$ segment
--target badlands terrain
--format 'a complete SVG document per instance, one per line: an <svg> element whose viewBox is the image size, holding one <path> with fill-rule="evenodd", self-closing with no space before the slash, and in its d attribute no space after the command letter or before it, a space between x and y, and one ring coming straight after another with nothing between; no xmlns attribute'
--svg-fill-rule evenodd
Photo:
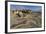
<svg viewBox="0 0 46 34"><path fill-rule="evenodd" d="M17 11L19 12L15 11L11 11L10 14L10 28L13 29L17 29L21 28L19 29L23 28L21 29L28 28L40 28L42 23L42 22L41 19L42 21L41 17L41 13L40 12L36 12L28 11L30 12L26 11L28 12Z"/></svg>

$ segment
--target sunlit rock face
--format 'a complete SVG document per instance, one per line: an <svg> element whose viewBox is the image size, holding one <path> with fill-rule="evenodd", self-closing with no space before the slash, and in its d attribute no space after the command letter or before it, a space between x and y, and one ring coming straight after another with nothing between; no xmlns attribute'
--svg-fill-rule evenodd
<svg viewBox="0 0 46 34"><path fill-rule="evenodd" d="M12 11L12 12L15 18L15 16L22 17L20 18L27 16L25 15L30 13L31 15L32 11L30 10L14 10L16 11Z"/></svg>

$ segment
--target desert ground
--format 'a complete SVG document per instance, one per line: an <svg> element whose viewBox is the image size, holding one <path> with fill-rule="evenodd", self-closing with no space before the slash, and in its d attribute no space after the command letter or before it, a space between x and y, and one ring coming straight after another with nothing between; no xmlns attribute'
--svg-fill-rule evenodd
<svg viewBox="0 0 46 34"><path fill-rule="evenodd" d="M25 13L24 14L20 14L20 16L17 16L15 11L15 14L11 12L13 11L10 11L10 28L13 29L17 29L21 28L19 29L23 28L21 29L28 28L40 28L42 23L41 19L42 21L41 13L37 12L30 12L29 14ZM22 16L23 15L25 16Z"/></svg>

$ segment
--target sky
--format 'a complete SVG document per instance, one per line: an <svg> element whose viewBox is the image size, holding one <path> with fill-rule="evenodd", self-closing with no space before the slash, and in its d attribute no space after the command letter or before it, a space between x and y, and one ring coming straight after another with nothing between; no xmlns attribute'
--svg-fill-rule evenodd
<svg viewBox="0 0 46 34"><path fill-rule="evenodd" d="M35 6L29 5L31 6L27 5L12 5L14 4L10 5L10 9L13 10L17 10L15 9L20 10L26 9L27 11L28 9L33 11L34 12L41 12L42 8L41 6Z"/></svg>

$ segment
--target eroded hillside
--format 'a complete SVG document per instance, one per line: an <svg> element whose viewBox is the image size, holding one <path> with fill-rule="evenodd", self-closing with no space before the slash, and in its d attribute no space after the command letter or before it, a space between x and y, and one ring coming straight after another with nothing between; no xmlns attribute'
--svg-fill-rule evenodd
<svg viewBox="0 0 46 34"><path fill-rule="evenodd" d="M34 14L32 11L28 10L21 10L17 11L11 11L10 14L10 27L11 29L24 28L37 28L41 27L41 23L42 25L41 20L41 13L35 12Z"/></svg>

